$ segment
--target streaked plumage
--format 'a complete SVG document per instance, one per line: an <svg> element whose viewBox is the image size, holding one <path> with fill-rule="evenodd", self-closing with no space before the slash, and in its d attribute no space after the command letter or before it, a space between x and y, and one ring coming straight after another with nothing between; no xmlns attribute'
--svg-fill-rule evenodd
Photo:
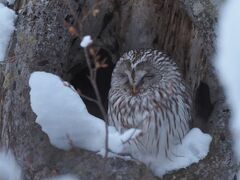
<svg viewBox="0 0 240 180"><path fill-rule="evenodd" d="M183 80L177 66L167 55L156 50L146 49L148 50L133 50L126 53L121 57L117 63L112 75L111 88L109 92L109 107L108 111L109 121L111 125L115 126L118 130L122 132L126 129L133 128L139 128L143 131L142 135L133 141L130 142L127 150L130 153L136 158L140 160L147 157L167 158L171 159L171 156L176 155L170 148L179 143L189 130L189 122L191 118L191 97L190 92ZM151 163L150 159L148 163L144 160L146 164Z"/></svg>

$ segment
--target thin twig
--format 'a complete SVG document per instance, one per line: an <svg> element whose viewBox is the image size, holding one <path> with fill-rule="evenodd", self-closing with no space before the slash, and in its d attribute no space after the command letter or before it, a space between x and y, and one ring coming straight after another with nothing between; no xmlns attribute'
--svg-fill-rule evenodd
<svg viewBox="0 0 240 180"><path fill-rule="evenodd" d="M89 56L88 52L88 48L84 48L84 51L88 67L90 75L90 82L94 90L94 92L96 96L96 100L93 101L98 105L98 106L104 118L105 122L106 135L105 144L106 151L105 158L107 157L108 141L108 117L101 99L97 85L96 79L97 73L97 69L100 68L96 66L96 63L97 61L95 56L95 64L94 69L91 65L90 57ZM71 6L69 1L67 0L65 0L65 2L68 6L73 17L76 21L76 25L78 26L78 31L76 35L81 39L82 39L82 25L83 23L91 13L95 9L102 3L102 1L96 0L93 6L92 7L87 13L83 14L82 18L78 18L77 14L74 11ZM86 98L86 99L90 100L89 97L85 96L82 93L82 97ZM72 27L71 26L68 25L68 28Z"/></svg>
<svg viewBox="0 0 240 180"><path fill-rule="evenodd" d="M98 104L97 100L94 99L90 97L85 95L79 91L78 90L78 94L83 98L94 103L98 105Z"/></svg>
<svg viewBox="0 0 240 180"><path fill-rule="evenodd" d="M106 137L105 140L105 150L106 148L105 154L105 158L107 158L108 150L108 118L107 114L104 108L104 106L102 102L101 95L100 97L99 91L96 80L97 69L95 65L95 67L92 67L90 58L88 52L88 48L84 48L84 51L88 67L90 76L89 78L92 86L94 90L94 92L96 96L98 106L104 118L105 122Z"/></svg>
<svg viewBox="0 0 240 180"><path fill-rule="evenodd" d="M70 0L64 0L65 4L67 4L67 5L69 8L70 12L74 19L76 24L74 25L77 25L79 31L78 32L78 36L81 40L82 36L82 31L83 27L82 25L84 21L88 18L95 9L103 3L104 2L100 0L96 0L92 7L86 11L80 19L77 14L77 12L76 14L69 1Z"/></svg>

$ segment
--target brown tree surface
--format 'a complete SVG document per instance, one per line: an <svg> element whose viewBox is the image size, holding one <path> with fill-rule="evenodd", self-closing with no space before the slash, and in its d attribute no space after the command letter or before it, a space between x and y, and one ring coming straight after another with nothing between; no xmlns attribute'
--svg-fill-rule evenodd
<svg viewBox="0 0 240 180"><path fill-rule="evenodd" d="M237 168L231 148L231 139L229 134L227 121L229 117L229 111L224 102L223 94L214 75L214 71L211 65L211 60L214 53L214 41L215 37L214 28L220 3L216 0L206 0L200 1L186 0L101 0L96 9L92 8L96 2L92 0L75 0L63 1L53 0L49 1L29 0L16 0L13 8L18 12L18 18L16 22L16 30L11 41L5 63L0 64L0 145L11 148L24 172L25 179L34 180L58 174L71 173L77 174L82 179L157 179L145 167L134 162L127 162L117 159L110 159L106 161L93 153L81 150L75 150L64 152L53 147L46 136L35 122L35 115L30 108L28 78L33 71L47 71L58 75L66 80L71 81L77 88L89 93L89 85L85 80L83 76L87 74L83 50L79 47L80 39L69 33L66 23L77 25L73 15L81 19L87 11L91 12L82 23L81 35L91 35L100 54L108 59L110 65L108 70L104 72L99 72L98 84L104 101L107 103L106 99L112 67L122 53L131 49L142 48L155 48L166 52L175 58L182 71L184 77L191 87L194 95L193 125L198 127L214 136L209 155L204 160L185 169L164 177L166 179L233 179ZM100 116L98 111L90 102L86 102L91 113Z"/></svg>

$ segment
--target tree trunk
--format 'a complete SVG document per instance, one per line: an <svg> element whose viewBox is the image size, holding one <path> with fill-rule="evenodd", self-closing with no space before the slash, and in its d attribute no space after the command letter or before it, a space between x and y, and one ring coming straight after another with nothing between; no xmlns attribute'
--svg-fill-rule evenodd
<svg viewBox="0 0 240 180"><path fill-rule="evenodd" d="M80 179L156 179L143 165L116 159L105 160L93 153L81 150L76 150L64 152L53 147L46 136L35 122L35 115L30 108L28 78L33 71L45 71L53 73L73 83L74 87L90 90L88 83L80 84L78 79L87 73L84 61L83 50L79 47L80 39L70 36L64 24L64 20L74 24L72 12L81 19L85 11L93 6L94 0L84 1L63 1L53 0L49 1L29 0L17 0L13 8L19 13L16 25L16 30L10 43L8 57L14 57L15 61L11 63L0 64L0 138L1 146L11 147L24 172L25 179L39 179L56 174L71 173L79 175ZM234 161L227 121L229 117L229 111L224 102L223 94L216 79L211 63L213 56L215 35L214 28L220 2L207 0L200 1L188 0L102 0L99 7L100 12L95 16L89 15L82 24L81 35L91 35L94 39L94 43L103 56L107 57L110 63L114 64L122 53L129 50L139 48L155 48L166 52L176 60L182 72L185 79L192 89L194 103L193 116L193 125L198 127L214 136L210 152L207 158L200 162L170 175L166 175L164 179L228 179L234 176L237 167ZM108 73L100 72L98 81L103 99L107 102L107 92L109 88L110 77L113 66L109 66ZM86 102L91 113L100 116L97 109L91 103Z"/></svg>

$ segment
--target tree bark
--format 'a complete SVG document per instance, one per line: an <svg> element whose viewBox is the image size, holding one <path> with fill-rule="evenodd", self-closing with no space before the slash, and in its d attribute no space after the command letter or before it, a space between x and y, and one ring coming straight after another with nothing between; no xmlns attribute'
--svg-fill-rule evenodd
<svg viewBox="0 0 240 180"><path fill-rule="evenodd" d="M28 78L33 71L47 71L58 75L66 80L73 82L85 68L83 49L79 48L80 39L70 36L64 24L64 20L68 17L72 18L72 10L80 19L85 11L93 6L95 0L83 1L70 1L70 7L63 1L53 0L49 1L27 0L16 0L14 8L18 13L18 18L16 22L16 30L11 41L7 58L15 56L15 61L11 63L0 64L0 140L1 146L10 147L13 151L24 172L25 179L39 179L56 174L71 173L79 175L80 179L157 179L142 165L117 159L109 159L105 162L102 158L90 152L82 150L75 150L68 152L64 152L53 147L46 136L35 122L36 117L30 108ZM216 21L218 9L220 2L207 0L202 1L182 0L129 0L102 0L99 7L100 12L94 17L91 13L82 24L81 35L90 34L94 39L94 43L114 65L122 53L129 50L139 48L155 48L166 52L176 60L186 81L191 87L195 106L193 110L193 124L199 126L213 136L211 150L207 158L200 162L170 175L166 175L164 179L227 179L234 176L237 168L233 156L227 122L229 115L228 107L225 105L222 91L217 82L211 62L214 52L214 45L215 35L214 28ZM101 83L101 78L106 78L110 81L111 69L108 74L102 73L99 81L100 88L108 90L109 84ZM103 92L103 97L105 101L107 92Z"/></svg>

